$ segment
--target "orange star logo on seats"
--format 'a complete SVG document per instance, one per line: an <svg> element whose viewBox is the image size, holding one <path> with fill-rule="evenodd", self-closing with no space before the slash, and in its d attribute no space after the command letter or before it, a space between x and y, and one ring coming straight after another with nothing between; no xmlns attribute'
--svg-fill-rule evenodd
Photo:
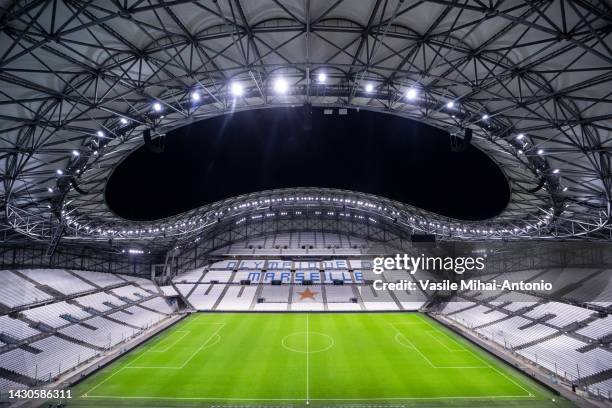
<svg viewBox="0 0 612 408"><path fill-rule="evenodd" d="M313 301L316 300L314 296L320 292L311 291L308 287L306 290L301 292L296 292L300 295L300 299L299 300L301 301L305 299L312 299Z"/></svg>

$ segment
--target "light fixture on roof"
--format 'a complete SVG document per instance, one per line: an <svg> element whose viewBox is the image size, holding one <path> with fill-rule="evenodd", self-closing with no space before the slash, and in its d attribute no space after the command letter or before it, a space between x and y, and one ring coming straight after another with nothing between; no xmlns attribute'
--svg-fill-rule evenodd
<svg viewBox="0 0 612 408"><path fill-rule="evenodd" d="M159 112L162 110L162 106L159 102L155 102L153 105L153 107L154 111Z"/></svg>
<svg viewBox="0 0 612 408"><path fill-rule="evenodd" d="M450 102L447 102L446 106L449 110L450 109L454 108L454 101L449 101Z"/></svg>
<svg viewBox="0 0 612 408"><path fill-rule="evenodd" d="M191 100L194 102L198 102L200 99L200 95L198 91L193 91L191 94Z"/></svg>
<svg viewBox="0 0 612 408"><path fill-rule="evenodd" d="M98 137L104 137L104 132L102 130L98 130L96 133Z"/></svg>
<svg viewBox="0 0 612 408"><path fill-rule="evenodd" d="M521 134L518 134L517 137L518 140L522 140L525 136L522 132Z"/></svg>
<svg viewBox="0 0 612 408"><path fill-rule="evenodd" d="M489 115L488 114L484 114L483 116L482 114L482 120L486 121L487 120L489 119Z"/></svg>
<svg viewBox="0 0 612 408"><path fill-rule="evenodd" d="M76 157L80 155L79 151L75 150L72 150L72 155Z"/></svg>
<svg viewBox="0 0 612 408"><path fill-rule="evenodd" d="M537 152L538 155L542 155L544 154L544 150L542 149L538 149Z"/></svg>
<svg viewBox="0 0 612 408"><path fill-rule="evenodd" d="M283 78L277 78L274 83L274 89L276 93L283 94L287 92L288 90L288 85L287 81Z"/></svg>
<svg viewBox="0 0 612 408"><path fill-rule="evenodd" d="M243 87L240 83L236 82L232 82L230 88L231 94L234 96L241 96L243 93L244 92Z"/></svg>
<svg viewBox="0 0 612 408"><path fill-rule="evenodd" d="M406 95L407 99L412 100L416 99L418 92L416 88L412 87L406 91Z"/></svg>
<svg viewBox="0 0 612 408"><path fill-rule="evenodd" d="M374 89L374 87L372 83L367 83L365 86L365 92L370 93L372 93Z"/></svg>
<svg viewBox="0 0 612 408"><path fill-rule="evenodd" d="M120 120L121 124L126 125L127 125L129 121L124 117L123 116Z"/></svg>
<svg viewBox="0 0 612 408"><path fill-rule="evenodd" d="M319 83L325 83L327 79L327 75L324 72L320 72L322 73L319 73L317 78Z"/></svg>

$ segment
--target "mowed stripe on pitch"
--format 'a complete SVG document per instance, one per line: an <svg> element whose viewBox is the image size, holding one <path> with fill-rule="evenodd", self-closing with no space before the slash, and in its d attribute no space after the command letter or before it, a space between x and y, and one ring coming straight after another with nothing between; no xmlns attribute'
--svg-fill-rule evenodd
<svg viewBox="0 0 612 408"><path fill-rule="evenodd" d="M126 400L151 399L242 401L296 401L309 399L313 401L440 400L497 398L501 399L548 398L548 392L503 365L496 364L481 352L420 314L365 313L361 314L314 314L309 314L309 333L323 333L333 338L333 347L321 353L310 353L308 358L282 347L281 340L290 334L305 331L305 316L301 314L198 314L189 317L156 339L122 358L77 386L76 395L86 394L89 399L117 398ZM402 346L395 338L399 335L410 347Z"/></svg>

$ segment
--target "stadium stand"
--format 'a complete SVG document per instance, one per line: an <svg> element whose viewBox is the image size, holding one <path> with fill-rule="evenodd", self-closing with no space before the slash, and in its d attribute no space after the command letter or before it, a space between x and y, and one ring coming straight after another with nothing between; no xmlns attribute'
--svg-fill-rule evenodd
<svg viewBox="0 0 612 408"><path fill-rule="evenodd" d="M234 311L249 310L253 302L257 288L256 286L245 286L233 285L228 288L223 298L219 304L216 310Z"/></svg>
<svg viewBox="0 0 612 408"><path fill-rule="evenodd" d="M80 320L89 317L90 314L78 306L63 301L26 310L22 312L29 320L42 323L54 328L58 328L70 324L75 320Z"/></svg>
<svg viewBox="0 0 612 408"><path fill-rule="evenodd" d="M26 323L20 320L16 319L10 317L5 315L6 316L0 316L0 333L5 343L11 342L6 339L22 340L39 334L39 332L31 327Z"/></svg>
<svg viewBox="0 0 612 408"><path fill-rule="evenodd" d="M1 355L0 366L5 369L31 378L45 381L49 381L92 357L96 354L96 350L86 347L53 336L31 343L30 347L39 351L36 354L21 348L16 348Z"/></svg>
<svg viewBox="0 0 612 408"><path fill-rule="evenodd" d="M88 284L84 281L76 278L74 276L63 270L54 269L33 269L29 270L21 270L20 273L29 278L37 282L41 285L45 285L50 287L65 295L69 295L73 294L86 292L95 289L95 287Z"/></svg>
<svg viewBox="0 0 612 408"><path fill-rule="evenodd" d="M566 335L561 335L551 339L517 351L520 354L533 362L566 379L572 380L593 375L608 370L612 369L612 355L609 351L598 348L584 352L576 351L579 349L587 345L587 344Z"/></svg>
<svg viewBox="0 0 612 408"><path fill-rule="evenodd" d="M72 270L71 272L98 286L98 287L105 288L116 285L125 283L125 280L120 278L114 274L108 273L103 273L93 272L78 270Z"/></svg>
<svg viewBox="0 0 612 408"><path fill-rule="evenodd" d="M483 296L479 291L464 291L439 307L439 313L476 333L481 337L497 344L569 382L584 384L591 394L605 398L610 398L610 378L612 374L612 353L609 348L612 340L612 317L583 306L607 306L608 302L590 302L588 297L607 299L608 281L601 278L601 270L564 268L557 270L530 270L496 276L479 277L482 279L508 279L516 283L522 279L535 281L547 276L555 279L554 293L507 291L495 296ZM596 291L592 285L593 278L599 287ZM580 300L579 304L570 304L570 300Z"/></svg>
<svg viewBox="0 0 612 408"><path fill-rule="evenodd" d="M28 269L16 271L0 271L4 281L0 287L1 301L4 309L0 318L0 367L6 375L0 375L0 393L10 389L27 388L35 383L51 381L110 348L138 335L145 328L156 324L175 312L176 308L159 295L160 291L152 281L137 277L85 271L41 269Z"/></svg>
<svg viewBox="0 0 612 408"><path fill-rule="evenodd" d="M540 319L546 316L550 316L552 318L546 320L547 323L559 328L562 328L571 324L575 324L590 318L594 311L571 305L558 302L551 302L537 306L525 314L525 316L535 319Z"/></svg>
<svg viewBox="0 0 612 408"><path fill-rule="evenodd" d="M198 284L191 294L189 295L188 300L197 310L212 310L219 297L222 293L226 285L214 284Z"/></svg>
<svg viewBox="0 0 612 408"><path fill-rule="evenodd" d="M612 316L607 316L607 317L600 319L594 321L590 323L585 327L575 332L576 333L590 338L595 340L599 340L607 337L612 335Z"/></svg>
<svg viewBox="0 0 612 408"><path fill-rule="evenodd" d="M8 308L12 308L34 304L52 299L52 296L38 289L34 284L10 271L6 270L0 271L2 279L2 285L0 285L0 304L4 305Z"/></svg>
<svg viewBox="0 0 612 408"><path fill-rule="evenodd" d="M98 312L105 312L107 311L125 304L125 302L117 297L105 292L98 292L88 295L79 297L73 300L80 305L86 308L90 308Z"/></svg>

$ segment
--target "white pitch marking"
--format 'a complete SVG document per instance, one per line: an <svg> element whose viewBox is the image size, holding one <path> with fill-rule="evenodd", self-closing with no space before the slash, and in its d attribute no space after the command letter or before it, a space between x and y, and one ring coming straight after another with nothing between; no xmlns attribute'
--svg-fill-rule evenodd
<svg viewBox="0 0 612 408"><path fill-rule="evenodd" d="M109 380L124 369L127 367L125 366L119 369L108 377L93 387L87 391L84 395L87 395L92 391Z"/></svg>
<svg viewBox="0 0 612 408"><path fill-rule="evenodd" d="M287 340L293 336L297 336L307 333L304 331L300 332L294 332L289 334L285 336L281 339L281 346L287 350L292 352L299 353L308 353L312 354L326 351L330 349L335 345L335 341L333 337L324 333L314 331L311 333L328 338L330 342L329 345L324 348L317 350L310 350L308 346L308 351L303 350L299 350L291 347L286 344ZM310 333L308 331L308 336Z"/></svg>
<svg viewBox="0 0 612 408"><path fill-rule="evenodd" d="M433 366L433 368L440 369L487 369L490 367L481 365L479 366L448 366L444 367L438 366ZM401 345L407 348L416 350L414 345L410 344L410 345L405 344L400 341L400 339L405 338L401 333L397 333L395 337L395 341Z"/></svg>
<svg viewBox="0 0 612 408"><path fill-rule="evenodd" d="M425 333L431 337L435 340L450 352L463 352L468 351L464 348L456 349L452 349L445 344L439 339L434 335L431 333L440 333L442 332L432 331L426 331Z"/></svg>
<svg viewBox="0 0 612 408"><path fill-rule="evenodd" d="M183 332L184 334L171 344L163 349L161 350L153 350L153 349L145 351L148 352L159 353L166 352L175 345L181 340L188 334L192 332L190 331L188 331L181 330L175 332L178 333Z"/></svg>
<svg viewBox="0 0 612 408"><path fill-rule="evenodd" d="M221 323L210 323L216 325L220 325L220 326L203 344L185 361L180 367L180 368L184 368L195 356L198 353L209 343L211 339L215 337L218 333L226 324L225 322Z"/></svg>
<svg viewBox="0 0 612 408"><path fill-rule="evenodd" d="M522 389L527 393L530 398L533 394L516 381L493 366L475 353L469 348L465 347L466 351L467 351L475 357L482 362L486 364L486 366L492 369ZM444 332L442 330L434 326L423 317L423 321L431 327L440 332Z"/></svg>
<svg viewBox="0 0 612 408"><path fill-rule="evenodd" d="M119 399L137 399L160 400L208 400L231 401L304 401L300 398L240 398L218 397L157 397L147 396L143 397L133 396L121 396L99 395L88 395L81 398ZM533 396L518 395L520 396L453 396L431 397L390 397L368 398L312 398L313 401L373 401L396 400L436 400L459 399L494 399L523 398L533 398Z"/></svg>
<svg viewBox="0 0 612 408"><path fill-rule="evenodd" d="M414 344L408 339L397 329L393 323L389 323L391 326L396 332L396 333L400 335L400 337L407 341L417 353L423 357L428 363L431 367L436 368L437 368Z"/></svg>
<svg viewBox="0 0 612 408"><path fill-rule="evenodd" d="M181 369L184 367L182 366L134 366L130 365L123 368L130 369ZM199 351L206 349L215 345L221 340L221 336L218 334L213 334L214 339L216 340L212 343L208 344Z"/></svg>
<svg viewBox="0 0 612 408"><path fill-rule="evenodd" d="M309 315L310 314L306 313L306 403L308 406L309 402Z"/></svg>

